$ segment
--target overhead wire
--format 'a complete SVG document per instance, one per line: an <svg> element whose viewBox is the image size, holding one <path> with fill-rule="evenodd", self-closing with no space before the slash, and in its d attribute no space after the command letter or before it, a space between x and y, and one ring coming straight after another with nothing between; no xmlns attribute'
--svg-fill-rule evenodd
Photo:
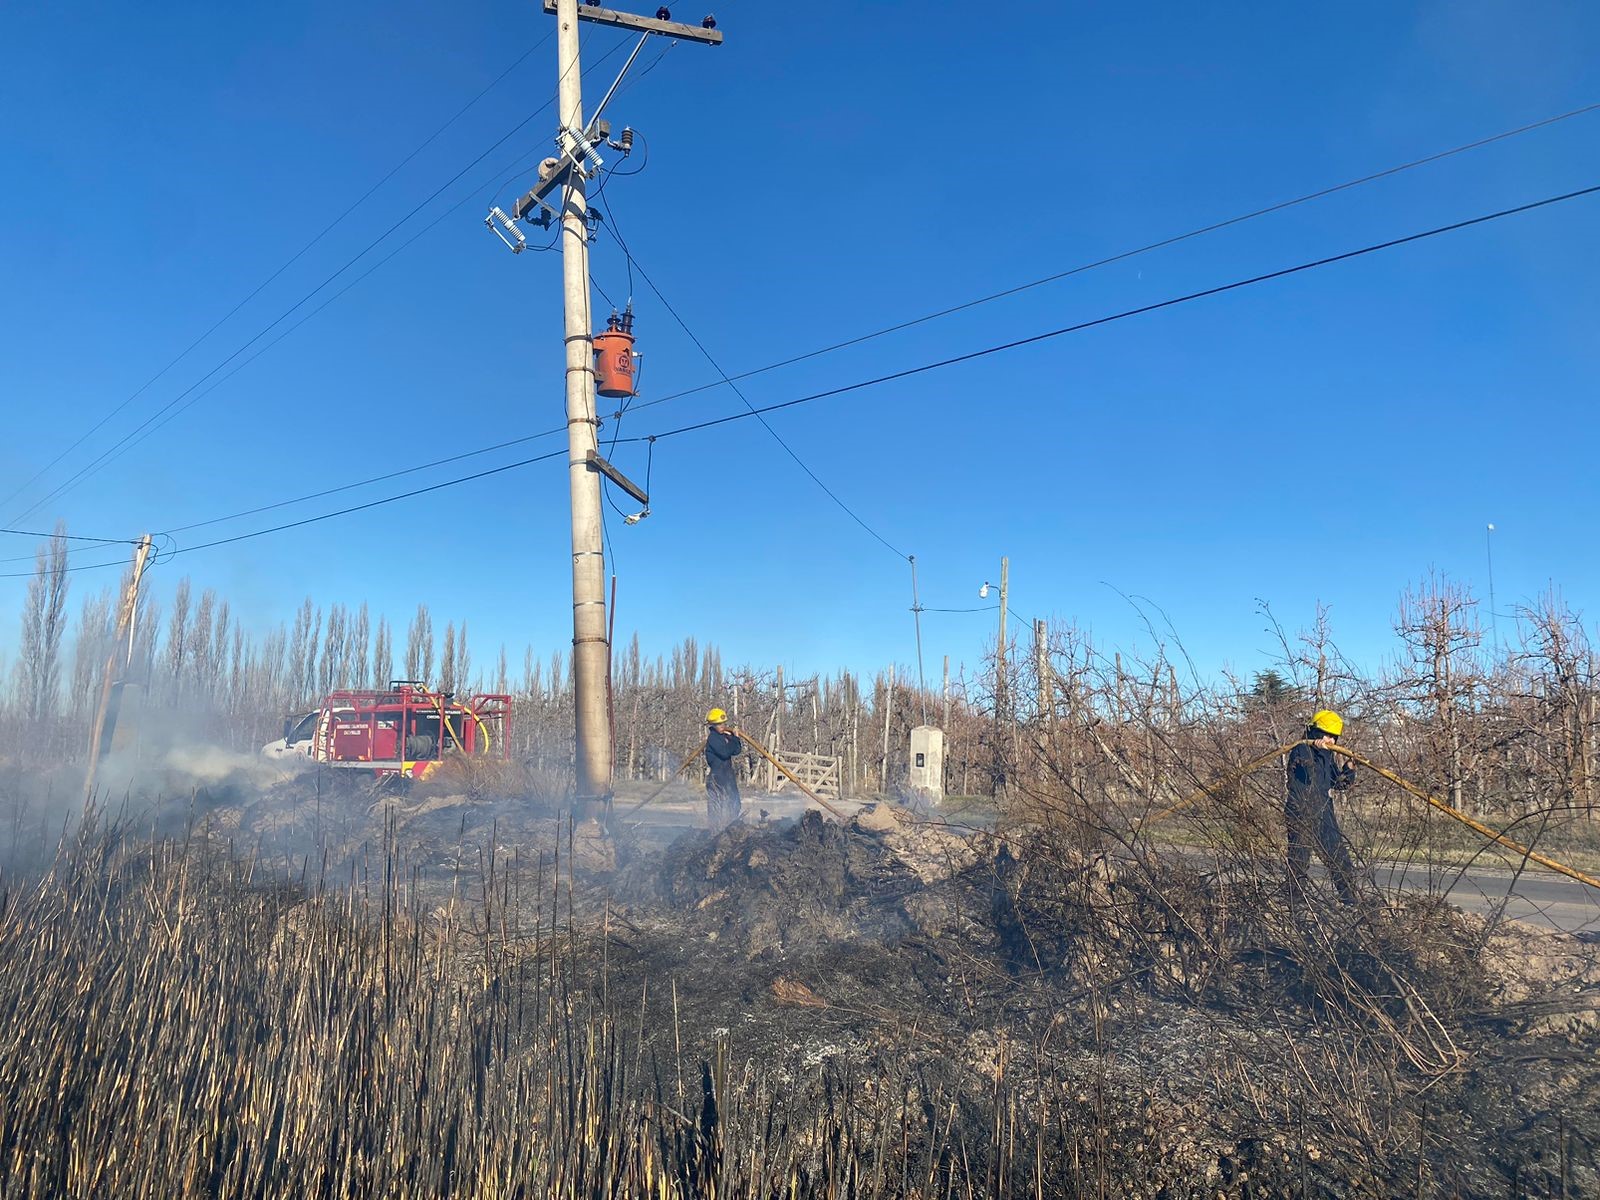
<svg viewBox="0 0 1600 1200"><path fill-rule="evenodd" d="M1042 333L762 407L756 410L693 423L655 434L617 439L622 443L655 441L789 408L1024 347L1066 335L1312 270L1600 193L1598 184L1310 261L1055 329ZM561 456L565 451L558 450L411 491L299 520L175 550L175 555L238 542L373 508Z"/></svg>
<svg viewBox="0 0 1600 1200"><path fill-rule="evenodd" d="M558 450L492 468L380 499L242 534L189 546L180 546L172 552L173 556L230 544L269 534L296 528L347 515L471 482L537 463L561 457L566 452Z"/></svg>
<svg viewBox="0 0 1600 1200"><path fill-rule="evenodd" d="M90 543L86 545L66 548L65 552L67 556L98 551L108 544L138 545L139 538L109 538L51 532L31 531L12 529L0 529L0 533L46 540L53 540L59 537L64 540ZM40 550L29 554L0 557L0 564L13 562L36 561Z"/></svg>
<svg viewBox="0 0 1600 1200"><path fill-rule="evenodd" d="M170 411L203 384L321 292L395 232L491 153L556 103L553 97L530 113L448 180L338 268L199 379L194 382L62 484L25 510L15 519L20 520L52 500L61 496L115 458L130 445L131 441L159 418ZM597 68L621 47L619 43L592 64L590 69ZM171 415L180 415L211 390L191 399ZM335 300L349 290L348 286L330 299ZM328 306L325 302L311 316ZM415 241L418 234L399 249ZM368 270L360 279L370 274L375 267Z"/></svg>
<svg viewBox="0 0 1600 1200"><path fill-rule="evenodd" d="M728 377L730 382L743 380L868 341L1055 281L1184 241L1218 230L1350 189L1415 168L1595 111L1600 108L1600 104L1591 104L1425 156L1339 184L1317 190L1293 199L1261 208L1175 236L1150 243L1144 246L1074 267L1013 288L1007 289L932 313L888 326L878 330ZM290 500L282 501L222 517L175 528L173 532L205 525L223 522L345 490L349 490L401 474L419 471L504 448L513 445L561 432L557 429L467 451L413 467L400 472L395 472ZM472 198L470 194L463 197L408 240L303 319L211 386L218 386L295 330L387 262L450 214ZM719 379L692 388L633 404L632 409L638 410L686 397L723 385L723 380ZM625 81L619 89L619 95L654 69L665 55L670 45L637 76ZM503 171L496 174L495 192L501 191L510 182L531 168L521 164L510 177L504 177ZM609 205L603 198L604 181L596 196L602 203L615 228L615 220ZM618 51L624 43L618 42L607 55L592 65L597 67ZM132 449L162 426L158 425L133 442L128 448ZM552 249L559 238L559 228L548 246L532 247L537 250ZM631 278L632 256L625 256L630 274L630 294L633 290ZM526 160L527 154L518 157L519 164Z"/></svg>
<svg viewBox="0 0 1600 1200"><path fill-rule="evenodd" d="M618 80L613 89L613 96L620 96L651 73L678 42L673 38L650 63L635 76ZM607 171L592 196L586 194L585 203L598 202L604 207L607 219L614 224L614 215L604 195L606 187L613 175L632 176L644 168L642 162L640 168L630 172ZM635 397L625 397L611 417L614 423L611 440L607 449L607 458L612 457L624 418ZM609 482L602 476L601 491L605 504L626 521L629 517L613 498ZM588 282L616 312L619 307L594 277L591 269ZM604 542L613 555L613 577L616 573L614 567L614 543L602 508L602 531ZM634 290L632 261L625 256L628 278L628 303L631 308ZM590 298L586 291L584 299L587 328L593 329L592 313L589 308ZM647 458L646 493L649 489L649 463L653 461L653 450ZM645 157L648 161L648 146L646 142Z"/></svg>
<svg viewBox="0 0 1600 1200"><path fill-rule="evenodd" d="M842 350L1073 277L1321 199L1486 146L1600 110L1600 101L1526 124L1260 208L1088 262L941 309L733 375L727 380L721 378L655 399L651 404L662 404L722 386L727 382L740 381Z"/></svg>
<svg viewBox="0 0 1600 1200"><path fill-rule="evenodd" d="M548 437L564 432L563 426L452 455L398 471L389 472L358 481L259 506L223 516L173 527L164 532L176 533L225 522L355 489L379 482ZM475 188L437 216L430 222L311 312L194 399L198 400L271 348L413 243L479 193L482 188ZM618 94L625 92L657 66L665 55L665 48L640 74L624 82L618 90ZM528 166L520 166L510 177L502 178L503 172L496 172L496 192L527 171ZM127 449L132 449L179 414L175 412L164 421L140 436ZM624 43L618 42L612 49L595 61L585 72L596 69L615 54ZM561 236L559 226L548 245L527 247L537 251L552 250ZM519 162L527 157L522 155Z"/></svg>
<svg viewBox="0 0 1600 1200"><path fill-rule="evenodd" d="M696 422L650 435L658 440L715 427L785 409L911 377L1028 346L1070 334L1282 278L1580 198L1600 193L1600 185L1594 185L1412 234L1140 306L1006 342L755 409Z"/></svg>
<svg viewBox="0 0 1600 1200"><path fill-rule="evenodd" d="M222 516L171 527L161 532L174 534L246 517L363 487L518 445L564 432L564 427L557 427L542 432L501 442L494 445L371 477L358 481L259 506Z"/></svg>
<svg viewBox="0 0 1600 1200"><path fill-rule="evenodd" d="M23 493L165 375L313 248L328 234L482 99L530 56L554 37L554 29L529 47L489 83L301 247L260 283L135 391L105 414L76 440L21 485L0 499L0 506L4 506Z"/></svg>
<svg viewBox="0 0 1600 1200"><path fill-rule="evenodd" d="M475 188L465 193L450 206L440 211L434 218L324 301L190 400L185 405L142 433L124 448L122 454L134 449L196 403L288 337L397 256L474 198L479 189ZM427 465L433 465L492 451L507 445L545 435L539 434L459 454ZM559 238L559 228L549 244L527 247L536 252L552 250Z"/></svg>
<svg viewBox="0 0 1600 1200"><path fill-rule="evenodd" d="M926 314L728 377L728 383L741 381L898 332L1082 273L1106 266L1347 190L1567 120L1600 110L1598 102L1507 130L1293 198L1077 266L1013 287ZM720 379L630 405L635 412L724 386L725 380ZM408 469L418 471L549 435L542 433L465 452ZM638 75L622 84L619 94L649 73L666 51ZM615 228L615 220L608 202L603 199L604 181L596 194ZM631 278L632 259L625 255L630 271L630 294L633 290ZM258 510L247 510L234 516L251 515ZM374 482L392 476L379 476L365 482ZM215 518L204 525L233 518ZM559 232L549 246L536 249L552 249ZM303 499L310 499L326 493L315 493ZM527 171L523 166L512 178ZM269 508L297 502L285 501ZM363 486L358 482L345 488ZM636 174L614 171L609 174ZM503 181L495 191L506 186Z"/></svg>
<svg viewBox="0 0 1600 1200"><path fill-rule="evenodd" d="M47 539L58 539L72 541L81 541L97 543L116 543L137 544L138 538L111 538L69 534L62 532L49 532L33 531L10 528L0 528L0 534Z"/></svg>
<svg viewBox="0 0 1600 1200"><path fill-rule="evenodd" d="M751 403L738 386L723 370L719 363L685 321L631 252L614 225L607 227L624 254L650 290L713 368L720 374L746 407L749 415L755 416L773 439L832 501L859 526L901 560L909 561L909 557L874 528L837 494L800 456Z"/></svg>

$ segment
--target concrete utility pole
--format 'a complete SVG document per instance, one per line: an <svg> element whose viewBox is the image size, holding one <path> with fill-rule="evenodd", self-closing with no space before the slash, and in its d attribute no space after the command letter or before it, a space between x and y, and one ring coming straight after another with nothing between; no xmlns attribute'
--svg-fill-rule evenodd
<svg viewBox="0 0 1600 1200"><path fill-rule="evenodd" d="M1052 682L1050 676L1050 663L1048 649L1048 634L1046 620L1034 619L1035 666L1037 691L1037 716L1042 725L1048 726L1051 722L1052 696Z"/></svg>
<svg viewBox="0 0 1600 1200"><path fill-rule="evenodd" d="M573 605L573 660L575 683L577 805L591 809L611 794L614 752L609 737L605 684L609 659L606 614L600 475L589 467L590 453L598 453L588 254L586 175L581 166L567 171L560 212L563 279L566 414L569 439ZM562 143L570 143L583 129L577 0L560 0L557 11L558 107Z"/></svg>
<svg viewBox="0 0 1600 1200"><path fill-rule="evenodd" d="M609 125L599 117L649 36L658 35L716 45L723 39L710 16L698 27L671 21L663 8L651 19L572 0L544 0L543 10L557 18L559 156L539 165L539 183L516 203L510 216L494 207L485 222L515 253L525 248L527 240L516 223L531 218L547 228L552 216L559 221L563 271L565 379L571 509L577 805L590 817L609 800L612 791L613 753L608 691L610 653L602 531L601 472L635 492L599 455L592 317L588 263L589 219L587 185L603 167L598 151L610 144L625 153L631 145L632 131L624 131L622 143L608 143ZM638 32L641 39L589 123L582 113L579 19ZM546 198L559 191L559 205L553 206Z"/></svg>

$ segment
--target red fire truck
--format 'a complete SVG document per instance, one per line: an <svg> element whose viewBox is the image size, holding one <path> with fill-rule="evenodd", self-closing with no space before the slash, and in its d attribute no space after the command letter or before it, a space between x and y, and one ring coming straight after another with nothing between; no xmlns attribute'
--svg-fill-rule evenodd
<svg viewBox="0 0 1600 1200"><path fill-rule="evenodd" d="M421 681L392 681L389 691L341 690L330 693L319 708L285 720L284 737L262 748L267 757L303 757L328 766L371 770L380 777L425 778L453 755L507 759L510 753L511 697L503 694L480 694L461 699L448 692L431 691Z"/></svg>

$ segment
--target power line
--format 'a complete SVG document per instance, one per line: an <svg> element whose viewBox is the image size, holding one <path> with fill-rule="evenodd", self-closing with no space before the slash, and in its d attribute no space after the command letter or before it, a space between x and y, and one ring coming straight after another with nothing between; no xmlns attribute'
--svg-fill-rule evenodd
<svg viewBox="0 0 1600 1200"><path fill-rule="evenodd" d="M176 410L129 442L115 457L135 448L264 354L273 348L392 260L471 200L482 189L474 188L466 192L452 205L442 210L434 218L324 301ZM499 448L510 443L504 443L438 461L446 462ZM553 239L549 245L527 247L536 252L552 249L555 243Z"/></svg>
<svg viewBox="0 0 1600 1200"><path fill-rule="evenodd" d="M1124 260L1381 179L1600 109L1600 104L1591 104L1300 196L1035 280L735 375L629 406L635 411L685 397L831 353L1081 273ZM563 431L555 430L475 449L396 472L213 519L175 528L176 532L246 516L460 460ZM354 287L482 190L478 187L316 309L214 383L194 400L201 399ZM665 49L642 73L624 82L619 95L648 74L666 54ZM132 442L126 449L132 449L185 410L181 409ZM603 187L596 193L606 211L620 246L624 243L608 203L602 199ZM621 43L593 65L597 67L619 49ZM519 165L511 177L522 175L527 168ZM624 253L630 274L630 293L632 258ZM504 188L507 179L495 185L496 193Z"/></svg>
<svg viewBox="0 0 1600 1200"><path fill-rule="evenodd" d="M499 474L533 464L561 457L566 451L555 451L549 453L492 468L410 491L255 531L175 549L171 556L212 548L304 526L426 494Z"/></svg>
<svg viewBox="0 0 1600 1200"><path fill-rule="evenodd" d="M1077 332L1281 278L1579 198L1600 193L1600 184L1352 250L1127 310L1023 338L762 407L749 413L736 413L687 425L650 435L658 440L709 428L843 394L941 369Z"/></svg>
<svg viewBox="0 0 1600 1200"><path fill-rule="evenodd" d="M1318 190L1055 273L750 370L657 398L648 404L661 404L776 370L851 347L1075 276L1301 205L1599 110L1597 102Z"/></svg>
<svg viewBox="0 0 1600 1200"><path fill-rule="evenodd" d="M679 427L663 433L619 439L623 442L648 442L692 432L863 389L1045 341L1054 338L1277 279L1572 200L1600 193L1600 184L1584 188L1251 277L1012 341L741 413ZM558 450L415 490L283 524L174 550L173 556L237 542L346 515L447 488L561 456L566 452ZM82 569L121 564L86 564Z"/></svg>
<svg viewBox="0 0 1600 1200"><path fill-rule="evenodd" d="M565 432L563 426L434 460L415 466L285 500L275 502L223 516L170 528L163 532L171 534L225 522L331 495L470 458ZM275 345L386 263L483 190L480 186L468 192L411 237L298 322L214 383L189 403L199 400ZM651 72L661 61L674 43L670 44L638 75L626 81L619 89L619 96ZM180 409L132 442L127 448L131 450L185 410ZM588 70L596 69L620 49L620 44L594 62ZM527 167L519 167L511 179L525 173ZM530 247L534 249L547 249L555 246L554 238L548 247ZM509 180L505 180L495 188L497 192ZM495 179L502 179L503 172L496 172ZM615 416L620 420L620 410Z"/></svg>
<svg viewBox="0 0 1600 1200"><path fill-rule="evenodd" d="M0 506L10 503L164 376L323 239L329 233L483 98L528 58L555 36L554 30L526 50L481 90L265 279L135 391L103 416L75 441L20 486L0 500Z"/></svg>
<svg viewBox="0 0 1600 1200"><path fill-rule="evenodd" d="M219 363L61 485L24 511L18 518L25 517L77 485L115 457L139 434L317 295L411 219L480 162L553 105L556 101L553 97L524 118L397 221ZM596 68L622 48L620 41L590 67ZM172 414L179 415L212 389L208 389Z"/></svg>
<svg viewBox="0 0 1600 1200"><path fill-rule="evenodd" d="M137 544L138 538L117 538L95 537L84 535L74 535L58 532L49 533L9 528L0 528L0 534L47 539L56 539L102 543L116 543Z"/></svg>
<svg viewBox="0 0 1600 1200"><path fill-rule="evenodd" d="M174 534L238 519L336 494L466 459L564 432L564 428L556 428L524 437L509 440L490 446L375 476L359 481L244 510L227 515L169 528L161 532Z"/></svg>
<svg viewBox="0 0 1600 1200"><path fill-rule="evenodd" d="M634 257L612 222L608 228L632 267L639 275L700 352L745 405L749 415L756 417L767 432L777 443L832 501L865 531L899 558L905 560L909 557L885 538L837 495L774 429L757 408L753 406L735 382L724 372L719 364Z"/></svg>

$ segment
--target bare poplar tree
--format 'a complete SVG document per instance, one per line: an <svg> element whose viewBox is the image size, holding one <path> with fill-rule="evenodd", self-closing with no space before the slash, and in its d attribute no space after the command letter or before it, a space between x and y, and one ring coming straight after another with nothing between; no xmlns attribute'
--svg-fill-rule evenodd
<svg viewBox="0 0 1600 1200"><path fill-rule="evenodd" d="M65 624L65 606L68 588L67 555L64 524L58 524L54 537L37 552L35 571L29 583L22 622L22 634L18 652L18 684L23 710L32 722L55 717L59 705L61 640Z"/></svg>
<svg viewBox="0 0 1600 1200"><path fill-rule="evenodd" d="M408 629L405 663L407 679L425 680L432 674L434 649L431 616L425 603L419 603L416 614Z"/></svg>
<svg viewBox="0 0 1600 1200"><path fill-rule="evenodd" d="M318 678L317 693L324 695L338 687L345 686L345 681L340 676L345 661L346 621L346 610L342 604L334 604L329 609L325 626Z"/></svg>
<svg viewBox="0 0 1600 1200"><path fill-rule="evenodd" d="M281 623L266 639L257 658L255 671L256 679L253 689L257 701L272 711L268 715L285 715L277 710L287 707L292 702L287 695L286 664L288 644L286 631Z"/></svg>
<svg viewBox="0 0 1600 1200"><path fill-rule="evenodd" d="M370 632L370 622L368 604L363 601L353 620L347 635L345 661L341 674L347 687L361 687L365 676Z"/></svg>
<svg viewBox="0 0 1600 1200"><path fill-rule="evenodd" d="M187 664L187 655L191 645L188 630L190 613L191 587L189 578L185 576L178 583L174 591L171 614L169 618L166 651L166 671L171 694L175 696L181 693Z"/></svg>
<svg viewBox="0 0 1600 1200"><path fill-rule="evenodd" d="M73 669L69 688L68 709L75 724L86 726L97 692L108 651L112 632L111 617L113 598L108 589L83 600L75 635Z"/></svg>
<svg viewBox="0 0 1600 1200"><path fill-rule="evenodd" d="M297 611L287 650L286 675L284 684L289 702L297 706L309 698L310 688L304 674L304 664L308 654L315 654L316 636L312 629L312 602L308 596Z"/></svg>
<svg viewBox="0 0 1600 1200"><path fill-rule="evenodd" d="M210 654L211 678L211 694L219 700L227 699L233 688L233 676L238 667L238 645L233 646L234 653L230 656L230 636L231 610L226 599L218 599L213 619L212 647Z"/></svg>
<svg viewBox="0 0 1600 1200"><path fill-rule="evenodd" d="M456 688L455 664L456 658L456 635L454 623L450 621L447 625L444 636L440 667L439 690L446 692L454 692Z"/></svg>
<svg viewBox="0 0 1600 1200"><path fill-rule="evenodd" d="M310 624L304 657L301 666L301 696L313 699L320 699L320 692L317 668L323 623L323 611L319 605ZM309 598L306 606L310 607Z"/></svg>
<svg viewBox="0 0 1600 1200"><path fill-rule="evenodd" d="M386 616L380 616L377 626L372 655L372 686L383 688L393 676L393 658L391 630Z"/></svg>
<svg viewBox="0 0 1600 1200"><path fill-rule="evenodd" d="M457 638L455 660L452 671L456 687L463 691L471 689L471 655L468 647L467 624L463 619Z"/></svg>
<svg viewBox="0 0 1600 1200"><path fill-rule="evenodd" d="M211 700L214 677L212 630L216 604L216 595L213 589L207 588L202 592L187 633L188 647L185 654L188 669L193 682L191 692L203 701Z"/></svg>

